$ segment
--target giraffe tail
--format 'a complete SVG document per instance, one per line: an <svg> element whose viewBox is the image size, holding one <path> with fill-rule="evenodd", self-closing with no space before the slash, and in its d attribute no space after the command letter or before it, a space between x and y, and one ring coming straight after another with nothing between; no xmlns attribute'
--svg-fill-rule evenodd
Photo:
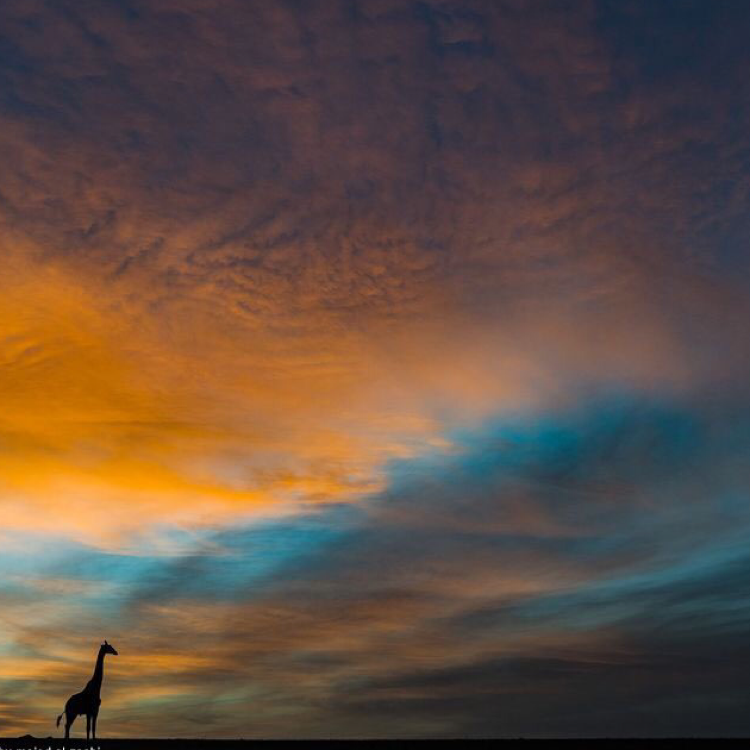
<svg viewBox="0 0 750 750"><path fill-rule="evenodd" d="M62 713L57 717L56 726L59 727L63 715Z"/></svg>

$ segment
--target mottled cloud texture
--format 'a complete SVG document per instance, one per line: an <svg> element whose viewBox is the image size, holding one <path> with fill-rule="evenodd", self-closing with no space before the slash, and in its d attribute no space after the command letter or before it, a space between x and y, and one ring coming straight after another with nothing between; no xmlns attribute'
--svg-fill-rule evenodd
<svg viewBox="0 0 750 750"><path fill-rule="evenodd" d="M390 737L748 734L750 456L750 267L746 248L750 219L750 7L729 0L541 2L508 0L3 0L0 17L0 734L49 734L67 696L83 687L102 637L121 651L108 661L99 731L111 736Z"/></svg>

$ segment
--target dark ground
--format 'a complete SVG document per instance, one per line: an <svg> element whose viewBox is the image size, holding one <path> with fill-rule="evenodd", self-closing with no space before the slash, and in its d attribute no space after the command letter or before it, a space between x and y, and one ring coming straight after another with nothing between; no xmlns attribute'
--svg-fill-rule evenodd
<svg viewBox="0 0 750 750"><path fill-rule="evenodd" d="M88 742L84 739L74 738L66 741L60 738L38 738L26 736L19 738L0 738L0 750L40 750L68 748L72 750L82 750L87 747L96 750L180 750L243 750L263 744L281 748L284 744L314 748L322 748L333 744L342 748L349 743L363 749L366 745L424 745L431 742L442 744L451 740L258 740L162 739L105 739ZM496 743L502 743L504 747L537 747L548 750L558 747L570 750L580 745L590 750L606 745L617 750L628 750L632 747L642 748L652 743L665 750L706 745L717 740L686 738L660 739L602 739L580 740L573 739L559 740L552 739L542 740L512 739L498 740L488 739L467 741L474 745L485 746ZM725 745L748 746L748 739L731 738L719 740Z"/></svg>

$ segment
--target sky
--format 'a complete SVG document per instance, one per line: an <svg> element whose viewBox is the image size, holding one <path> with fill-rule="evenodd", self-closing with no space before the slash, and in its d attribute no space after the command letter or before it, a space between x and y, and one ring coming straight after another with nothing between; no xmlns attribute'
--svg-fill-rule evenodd
<svg viewBox="0 0 750 750"><path fill-rule="evenodd" d="M120 652L106 660L99 734L120 737L370 737L729 736L750 734L750 253L750 4L728 0L147 0L2 0L0 18L0 736L52 734L67 697L85 686L104 638Z"/></svg>

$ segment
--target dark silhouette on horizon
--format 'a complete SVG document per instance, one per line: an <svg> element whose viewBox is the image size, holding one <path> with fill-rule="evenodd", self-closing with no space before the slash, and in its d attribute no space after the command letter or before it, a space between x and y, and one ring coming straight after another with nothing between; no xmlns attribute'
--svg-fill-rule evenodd
<svg viewBox="0 0 750 750"><path fill-rule="evenodd" d="M64 712L57 717L56 726L59 727L63 714L66 716L65 735L66 740L70 735L70 728L77 716L85 714L87 719L86 737L89 741L90 737L96 740L96 724L101 701L100 694L103 677L104 658L106 654L118 655L117 651L105 640L100 647L93 675L86 685L84 690L71 696L65 704Z"/></svg>

